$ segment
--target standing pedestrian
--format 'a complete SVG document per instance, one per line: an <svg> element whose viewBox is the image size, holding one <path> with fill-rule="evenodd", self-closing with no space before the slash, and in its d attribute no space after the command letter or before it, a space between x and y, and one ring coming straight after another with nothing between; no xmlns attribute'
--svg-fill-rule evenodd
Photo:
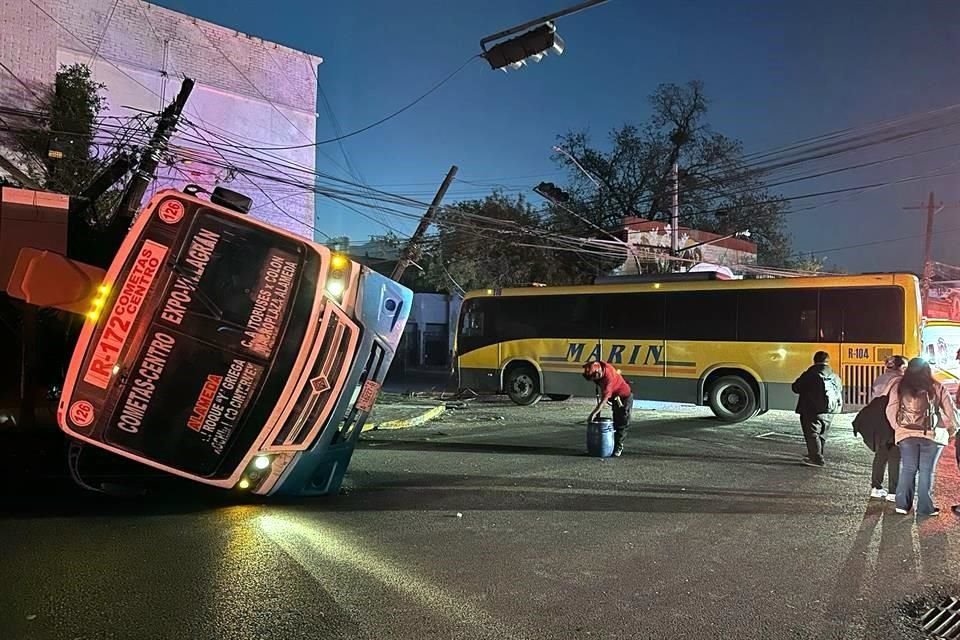
<svg viewBox="0 0 960 640"><path fill-rule="evenodd" d="M583 377L595 383L598 390L598 402L596 407L590 414L588 418L588 424L594 421L606 403L610 402L612 406L614 432L614 446L613 457L620 457L623 452L623 442L630 422L633 400L632 390L629 385L612 363L601 361L587 362L583 368Z"/></svg>
<svg viewBox="0 0 960 640"><path fill-rule="evenodd" d="M800 418L801 427L806 442L808 455L802 459L807 466L821 467L825 466L824 453L825 437L834 415L842 410L842 383L830 366L829 354L819 350L814 356L813 364L799 376L792 386L792 391L799 395L796 411Z"/></svg>
<svg viewBox="0 0 960 640"><path fill-rule="evenodd" d="M886 359L885 370L873 383L870 394L870 403L877 409L863 410L854 421L855 432L859 432L874 452L870 497L894 502L898 483L900 462L900 452L895 442L895 433L885 415L886 395L893 381L901 379L907 367L907 358L897 355ZM884 473L886 469L888 482L886 491L883 487ZM870 412L870 419L861 421L859 416L864 416Z"/></svg>
<svg viewBox="0 0 960 640"><path fill-rule="evenodd" d="M933 503L932 494L936 466L943 449L956 430L955 406L949 394L941 384L934 380L929 363L921 358L911 359L904 374L899 380L892 380L888 389L887 416L895 431L895 441L901 452L901 471L896 496L896 513L907 514L913 507L915 487L917 496L917 513L924 516L936 516L941 512Z"/></svg>

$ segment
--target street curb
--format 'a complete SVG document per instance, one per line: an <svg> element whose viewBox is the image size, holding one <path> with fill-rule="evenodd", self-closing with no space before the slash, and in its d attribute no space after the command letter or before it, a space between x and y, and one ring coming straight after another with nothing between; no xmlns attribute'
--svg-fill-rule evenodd
<svg viewBox="0 0 960 640"><path fill-rule="evenodd" d="M362 431L365 432L373 430L391 430L402 429L422 425L438 417L444 413L446 409L446 404L441 404L431 408L421 414L411 418L381 422L382 423L368 424L364 425Z"/></svg>

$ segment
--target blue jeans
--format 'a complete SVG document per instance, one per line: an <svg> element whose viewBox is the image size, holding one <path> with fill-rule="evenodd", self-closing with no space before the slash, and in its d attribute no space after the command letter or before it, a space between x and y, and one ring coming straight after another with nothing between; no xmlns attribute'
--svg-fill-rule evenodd
<svg viewBox="0 0 960 640"><path fill-rule="evenodd" d="M914 489L917 486L917 512L921 515L930 515L935 509L932 496L936 465L944 447L929 439L921 437L910 437L900 441L901 463L900 476L896 494L896 508L910 511L913 505ZM919 481L917 485L917 477L919 472Z"/></svg>

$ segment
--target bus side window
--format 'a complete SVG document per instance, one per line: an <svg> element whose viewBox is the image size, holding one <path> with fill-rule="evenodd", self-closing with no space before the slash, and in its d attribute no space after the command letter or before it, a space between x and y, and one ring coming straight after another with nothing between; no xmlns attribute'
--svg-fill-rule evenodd
<svg viewBox="0 0 960 640"><path fill-rule="evenodd" d="M484 335L484 314L482 308L477 300L473 300L468 303L467 309L464 314L463 323L461 330L461 335L467 337L478 337Z"/></svg>
<svg viewBox="0 0 960 640"><path fill-rule="evenodd" d="M621 294L607 294L595 296L597 300L592 306L602 314L602 338L641 339L663 340L664 334L664 322L665 304L664 295L660 293L625 293Z"/></svg>
<svg viewBox="0 0 960 640"><path fill-rule="evenodd" d="M904 341L904 302L902 289L895 287L873 287L869 288L842 288L821 290L820 301L820 326L821 342L831 342L898 344Z"/></svg>
<svg viewBox="0 0 960 640"><path fill-rule="evenodd" d="M773 342L817 342L817 290L813 289L740 290L738 298L738 339L744 341Z"/></svg>
<svg viewBox="0 0 960 640"><path fill-rule="evenodd" d="M820 293L819 328L819 341L824 342L831 342L835 343L843 341L843 321L845 292L837 289L822 289Z"/></svg>

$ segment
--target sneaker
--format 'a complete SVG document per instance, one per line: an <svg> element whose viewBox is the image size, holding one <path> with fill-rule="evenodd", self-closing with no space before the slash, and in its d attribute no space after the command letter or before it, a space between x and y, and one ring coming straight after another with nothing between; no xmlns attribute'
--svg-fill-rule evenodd
<svg viewBox="0 0 960 640"><path fill-rule="evenodd" d="M941 512L939 508L935 508L931 513L921 514L920 515L927 517L935 517L940 516Z"/></svg>
<svg viewBox="0 0 960 640"><path fill-rule="evenodd" d="M895 502L896 500L896 494L894 493L887 493L884 499L889 502Z"/></svg>
<svg viewBox="0 0 960 640"><path fill-rule="evenodd" d="M951 507L952 512L960 517L960 504Z"/></svg>
<svg viewBox="0 0 960 640"><path fill-rule="evenodd" d="M902 509L898 507L898 508L894 509L897 514L905 515L909 514L909 510L905 509Z"/></svg>
<svg viewBox="0 0 960 640"><path fill-rule="evenodd" d="M803 457L802 464L813 467L824 467L826 463L822 460L818 461L812 459L808 457Z"/></svg>
<svg viewBox="0 0 960 640"><path fill-rule="evenodd" d="M872 488L870 494L871 498L879 499L883 499L887 497L888 493L883 488L878 489L876 488Z"/></svg>
<svg viewBox="0 0 960 640"><path fill-rule="evenodd" d="M617 444L614 449L614 450L612 454L613 457L621 457L623 452L623 448L622 444Z"/></svg>

